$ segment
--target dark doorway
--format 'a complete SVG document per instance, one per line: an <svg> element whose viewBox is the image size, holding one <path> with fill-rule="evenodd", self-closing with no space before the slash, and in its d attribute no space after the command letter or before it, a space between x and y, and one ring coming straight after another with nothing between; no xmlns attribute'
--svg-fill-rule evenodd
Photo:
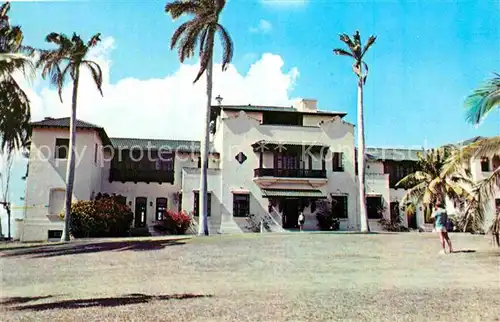
<svg viewBox="0 0 500 322"><path fill-rule="evenodd" d="M135 217L134 226L137 228L146 226L147 206L147 198L143 197L137 197L135 203Z"/></svg>
<svg viewBox="0 0 500 322"><path fill-rule="evenodd" d="M299 203L299 199L282 199L283 207L283 228L294 229L294 228L298 228L298 223Z"/></svg>
<svg viewBox="0 0 500 322"><path fill-rule="evenodd" d="M393 223L397 223L398 221L399 215L400 217L399 210L399 202L391 202L390 204L390 208L391 222Z"/></svg>
<svg viewBox="0 0 500 322"><path fill-rule="evenodd" d="M417 225L416 208L410 204L411 205L407 205L406 214L407 218L408 228L413 229L417 229ZM409 207L413 208L415 209L408 209Z"/></svg>
<svg viewBox="0 0 500 322"><path fill-rule="evenodd" d="M382 215L381 216L380 210L382 210L382 198L379 196L370 196L366 198L366 202L367 212L368 219L380 219Z"/></svg>

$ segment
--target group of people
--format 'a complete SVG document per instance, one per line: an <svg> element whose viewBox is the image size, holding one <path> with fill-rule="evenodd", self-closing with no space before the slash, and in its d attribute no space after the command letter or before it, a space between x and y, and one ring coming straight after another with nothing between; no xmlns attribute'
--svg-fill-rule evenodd
<svg viewBox="0 0 500 322"><path fill-rule="evenodd" d="M448 234L448 229L449 219L446 211L443 206L441 201L438 200L434 207L434 211L430 217L434 219L435 229L439 236L442 248L441 253L446 254L446 245L448 245L449 253L453 253L453 249L451 241ZM305 220L305 216L301 210L298 217L298 223L300 231L303 231Z"/></svg>

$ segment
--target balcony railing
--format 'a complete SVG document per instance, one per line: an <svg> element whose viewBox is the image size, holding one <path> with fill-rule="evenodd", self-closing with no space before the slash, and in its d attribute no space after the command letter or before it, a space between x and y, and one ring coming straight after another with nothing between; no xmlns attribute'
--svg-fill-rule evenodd
<svg viewBox="0 0 500 322"><path fill-rule="evenodd" d="M174 184L174 171L156 170L130 169L111 168L110 171L109 181L130 182L143 182L150 183L148 182L167 183Z"/></svg>
<svg viewBox="0 0 500 322"><path fill-rule="evenodd" d="M326 170L318 170L296 169L285 169L263 168L254 169L254 177L276 177L299 178L327 178L326 174Z"/></svg>

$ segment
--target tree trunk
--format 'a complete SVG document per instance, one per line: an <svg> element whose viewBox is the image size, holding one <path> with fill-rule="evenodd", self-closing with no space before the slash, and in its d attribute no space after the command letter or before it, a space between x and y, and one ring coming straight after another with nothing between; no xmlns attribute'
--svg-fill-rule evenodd
<svg viewBox="0 0 500 322"><path fill-rule="evenodd" d="M357 113L358 121L357 119L358 131L358 153L357 157L358 161L358 172L359 194L360 216L361 232L368 232L370 231L367 214L366 202L365 179L365 146L364 125L363 102L363 84L362 77L358 77L358 92ZM360 75L362 75L362 67L360 63Z"/></svg>
<svg viewBox="0 0 500 322"><path fill-rule="evenodd" d="M206 70L207 81L206 86L207 101L206 105L204 129L204 138L201 143L200 154L201 152L201 171L200 180L199 203L199 226L198 235L209 235L207 210L208 212L207 201L208 198L207 193L207 174L208 168L209 146L210 131L209 127L210 123L211 103L212 99L212 82L213 60L211 57Z"/></svg>
<svg viewBox="0 0 500 322"><path fill-rule="evenodd" d="M70 119L70 132L69 149L67 165L66 178L66 185L65 208L64 226L63 233L61 237L61 241L70 241L70 220L72 200L75 172L75 163L76 131L76 121L77 97L79 78L79 69L77 68L75 73L75 77L73 85L72 104L71 114Z"/></svg>
<svg viewBox="0 0 500 322"><path fill-rule="evenodd" d="M10 205L7 204L5 208L6 209L8 224L8 240L11 240L11 212Z"/></svg>

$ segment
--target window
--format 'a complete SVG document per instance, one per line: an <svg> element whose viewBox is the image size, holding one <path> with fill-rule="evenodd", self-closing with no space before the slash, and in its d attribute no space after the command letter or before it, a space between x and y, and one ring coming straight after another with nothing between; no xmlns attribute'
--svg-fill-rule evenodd
<svg viewBox="0 0 500 322"><path fill-rule="evenodd" d="M98 145L96 142L94 152L94 164L97 164L98 152Z"/></svg>
<svg viewBox="0 0 500 322"><path fill-rule="evenodd" d="M484 172L488 172L490 171L489 166L489 159L487 157L483 157L482 159L481 157L481 171Z"/></svg>
<svg viewBox="0 0 500 322"><path fill-rule="evenodd" d="M299 169L301 161L299 156L293 154L277 153L274 156L274 168L277 169Z"/></svg>
<svg viewBox="0 0 500 322"><path fill-rule="evenodd" d="M173 171L174 167L174 158L172 153L166 152L162 152L158 153L154 153L157 155L153 155L153 158L156 157L155 168L156 170L165 171ZM149 162L147 157L144 157L143 160L145 160L144 163L143 168L148 170L149 166L150 162ZM145 156L147 156L147 155L145 152Z"/></svg>
<svg viewBox="0 0 500 322"><path fill-rule="evenodd" d="M332 196L332 211L333 215L337 218L348 218L347 197L348 196L342 195L335 195L337 196Z"/></svg>
<svg viewBox="0 0 500 322"><path fill-rule="evenodd" d="M60 239L62 235L62 230L48 230L48 239Z"/></svg>
<svg viewBox="0 0 500 322"><path fill-rule="evenodd" d="M201 157L202 156L198 157L197 163L197 167L200 168L201 168Z"/></svg>
<svg viewBox="0 0 500 322"><path fill-rule="evenodd" d="M165 212L166 214L167 208L167 198L157 198L156 201L156 220L162 220L164 217Z"/></svg>
<svg viewBox="0 0 500 322"><path fill-rule="evenodd" d="M249 194L233 194L233 216L238 217L245 217L249 215Z"/></svg>
<svg viewBox="0 0 500 322"><path fill-rule="evenodd" d="M67 159L69 150L69 139L56 138L55 147L55 158L58 159Z"/></svg>
<svg viewBox="0 0 500 322"><path fill-rule="evenodd" d="M179 193L178 202L178 211L181 212L182 210L182 193Z"/></svg>
<svg viewBox="0 0 500 322"><path fill-rule="evenodd" d="M49 201L49 213L52 214L57 215L59 214L63 211L64 207L66 191L63 189L55 188L57 189L52 189L50 190Z"/></svg>
<svg viewBox="0 0 500 322"><path fill-rule="evenodd" d="M196 191L194 193L194 216L199 216L199 193L200 192ZM211 216L211 193L207 193L207 216Z"/></svg>
<svg viewBox="0 0 500 322"><path fill-rule="evenodd" d="M342 172L344 171L343 162L343 153L341 152L333 152L333 157L332 161L333 169L334 172Z"/></svg>
<svg viewBox="0 0 500 322"><path fill-rule="evenodd" d="M127 201L127 197L125 196L120 195L116 197L116 199L119 204L126 205Z"/></svg>

